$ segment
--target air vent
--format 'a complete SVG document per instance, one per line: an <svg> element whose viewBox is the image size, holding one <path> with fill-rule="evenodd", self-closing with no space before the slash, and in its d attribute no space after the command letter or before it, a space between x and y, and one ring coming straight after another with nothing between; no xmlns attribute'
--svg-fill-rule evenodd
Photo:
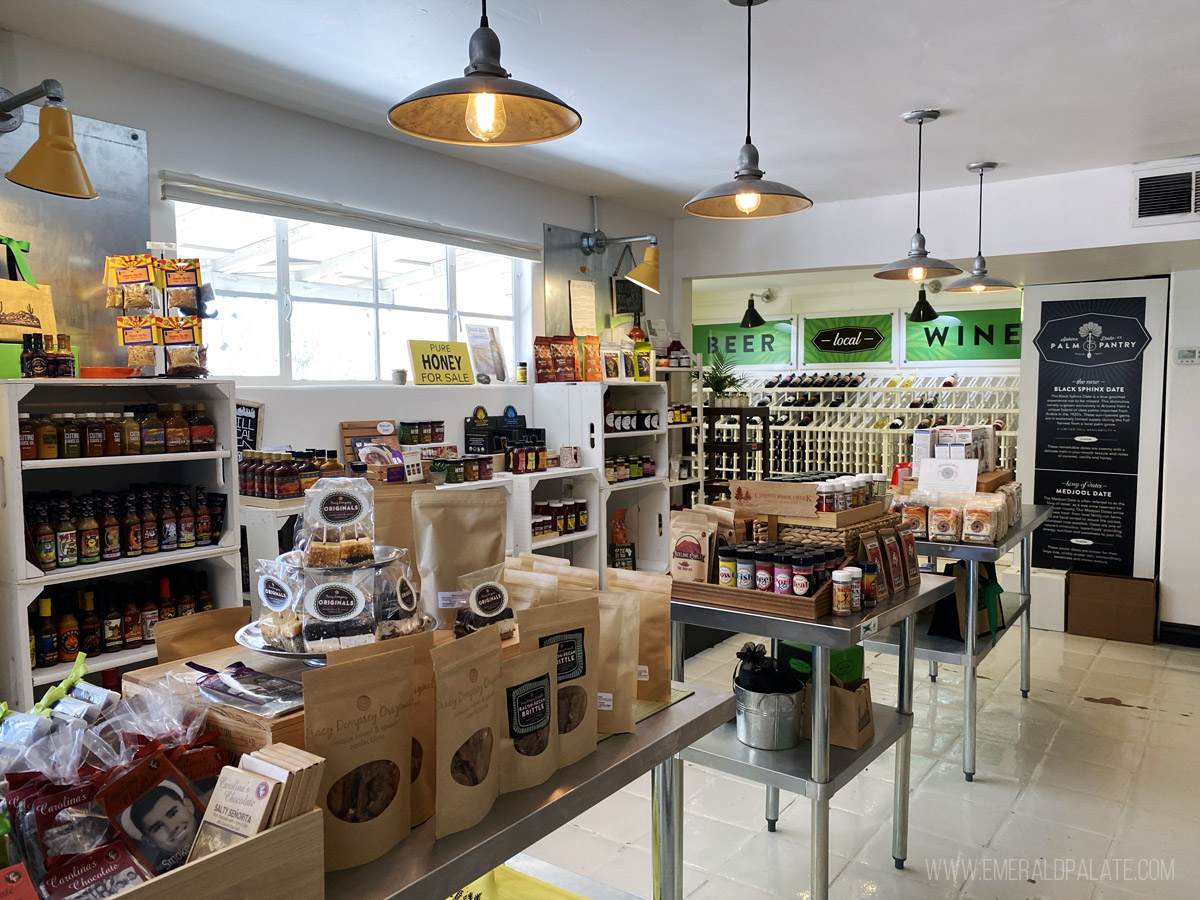
<svg viewBox="0 0 1200 900"><path fill-rule="evenodd" d="M1167 161L1135 167L1133 171L1132 224L1138 226L1200 222L1200 157Z"/></svg>

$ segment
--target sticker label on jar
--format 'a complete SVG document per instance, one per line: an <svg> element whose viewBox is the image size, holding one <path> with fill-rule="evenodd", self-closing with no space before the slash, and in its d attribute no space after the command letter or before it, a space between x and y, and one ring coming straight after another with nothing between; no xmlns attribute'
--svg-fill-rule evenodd
<svg viewBox="0 0 1200 900"><path fill-rule="evenodd" d="M801 574L793 574L792 578L793 586L793 593L797 596L808 596L810 586L810 582L808 576Z"/></svg>
<svg viewBox="0 0 1200 900"><path fill-rule="evenodd" d="M648 667L640 664L637 668L637 681L649 681L650 677Z"/></svg>
<svg viewBox="0 0 1200 900"><path fill-rule="evenodd" d="M505 587L497 582L484 582L471 590L468 600L468 605L474 614L487 618L496 617L508 607L508 593Z"/></svg>
<svg viewBox="0 0 1200 900"><path fill-rule="evenodd" d="M352 585L340 583L327 583L316 586L308 591L304 601L305 611L311 617L330 622L340 622L361 615L366 605L366 599L362 591Z"/></svg>
<svg viewBox="0 0 1200 900"><path fill-rule="evenodd" d="M757 569L755 575L755 583L758 590L767 591L771 591L773 584L773 572L765 569Z"/></svg>
<svg viewBox="0 0 1200 900"><path fill-rule="evenodd" d="M258 594L264 605L273 612L279 612L291 606L293 601L293 595L290 587L274 577L268 575L264 575L259 578L258 585Z"/></svg>
<svg viewBox="0 0 1200 900"><path fill-rule="evenodd" d="M397 585L397 601L401 609L407 612L412 612L416 610L418 602L418 596L407 577L401 576Z"/></svg>
<svg viewBox="0 0 1200 900"><path fill-rule="evenodd" d="M603 711L609 711L613 710L614 706L613 694L605 692L597 692L597 709Z"/></svg>
<svg viewBox="0 0 1200 900"><path fill-rule="evenodd" d="M341 527L356 524L365 517L368 505L364 497L352 490L340 489L325 492L316 504L315 517L318 525Z"/></svg>
<svg viewBox="0 0 1200 900"><path fill-rule="evenodd" d="M440 591L438 594L438 609L451 609L464 608L468 606L469 598L469 591Z"/></svg>
<svg viewBox="0 0 1200 900"><path fill-rule="evenodd" d="M507 688L507 704L509 731L509 736L514 739L540 730L549 726L551 713L550 692L550 675L546 674L519 685Z"/></svg>
<svg viewBox="0 0 1200 900"><path fill-rule="evenodd" d="M539 640L539 647L543 648L557 643L557 677L559 685L583 676L586 671L586 663L584 645L584 629L580 628L544 637Z"/></svg>

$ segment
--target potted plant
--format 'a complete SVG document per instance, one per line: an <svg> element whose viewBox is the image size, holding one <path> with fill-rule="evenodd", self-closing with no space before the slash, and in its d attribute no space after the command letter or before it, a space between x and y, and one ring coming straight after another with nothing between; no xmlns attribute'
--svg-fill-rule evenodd
<svg viewBox="0 0 1200 900"><path fill-rule="evenodd" d="M737 393L744 385L745 379L737 373L733 362L726 358L721 351L716 351L709 355L709 364L705 367L704 378L704 386L712 391L713 406L722 407L745 405L743 401L749 398L737 397Z"/></svg>

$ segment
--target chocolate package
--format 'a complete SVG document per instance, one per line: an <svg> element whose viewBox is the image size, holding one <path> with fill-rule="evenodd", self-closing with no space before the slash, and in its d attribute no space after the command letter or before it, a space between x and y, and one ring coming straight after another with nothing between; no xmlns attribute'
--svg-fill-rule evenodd
<svg viewBox="0 0 1200 900"><path fill-rule="evenodd" d="M518 631L522 653L552 646L557 647L557 694L558 766L570 765L594 751L596 744L596 700L600 633L598 603L594 595L586 598L546 604L517 612Z"/></svg>
<svg viewBox="0 0 1200 900"><path fill-rule="evenodd" d="M326 759L317 801L324 813L325 866L328 872L362 865L381 856L408 836L411 822L410 803L411 790L410 761L412 746L411 707L413 650L407 646L382 650L384 644L348 661L334 659L329 666L304 672L305 750Z"/></svg>
<svg viewBox="0 0 1200 900"><path fill-rule="evenodd" d="M499 773L495 758L496 742L500 727L502 706L496 700L502 665L502 652L498 630L486 628L431 650L437 697L436 800L435 833L438 838L470 828L487 815L499 793Z"/></svg>
<svg viewBox="0 0 1200 900"><path fill-rule="evenodd" d="M497 764L499 768L499 791L502 795L544 783L559 765L559 691L556 674L559 654L557 645L548 645L539 649L523 653L503 662L498 692L503 708L503 718L497 740Z"/></svg>
<svg viewBox="0 0 1200 900"><path fill-rule="evenodd" d="M636 594L639 601L639 623L638 700L667 703L671 698L670 603L673 581L670 575L658 575L630 570L608 568L605 577L606 590Z"/></svg>

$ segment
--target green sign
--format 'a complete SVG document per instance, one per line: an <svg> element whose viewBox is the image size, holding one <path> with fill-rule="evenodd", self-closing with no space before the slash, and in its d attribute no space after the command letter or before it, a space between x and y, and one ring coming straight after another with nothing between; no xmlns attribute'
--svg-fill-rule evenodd
<svg viewBox="0 0 1200 900"><path fill-rule="evenodd" d="M711 353L720 352L735 365L742 366L768 365L786 367L793 366L793 341L794 325L791 319L769 321L759 328L743 328L737 323L693 324L692 349L700 353L704 364L709 364Z"/></svg>
<svg viewBox="0 0 1200 900"><path fill-rule="evenodd" d="M891 315L862 315L818 318L804 318L804 348L803 361L805 365L822 363L835 364L858 362L890 362L892 358L892 334L893 320Z"/></svg>
<svg viewBox="0 0 1200 900"><path fill-rule="evenodd" d="M1021 308L1006 308L1000 309L945 310L932 322L906 322L905 349L905 362L974 360L1019 359L1021 347Z"/></svg>

